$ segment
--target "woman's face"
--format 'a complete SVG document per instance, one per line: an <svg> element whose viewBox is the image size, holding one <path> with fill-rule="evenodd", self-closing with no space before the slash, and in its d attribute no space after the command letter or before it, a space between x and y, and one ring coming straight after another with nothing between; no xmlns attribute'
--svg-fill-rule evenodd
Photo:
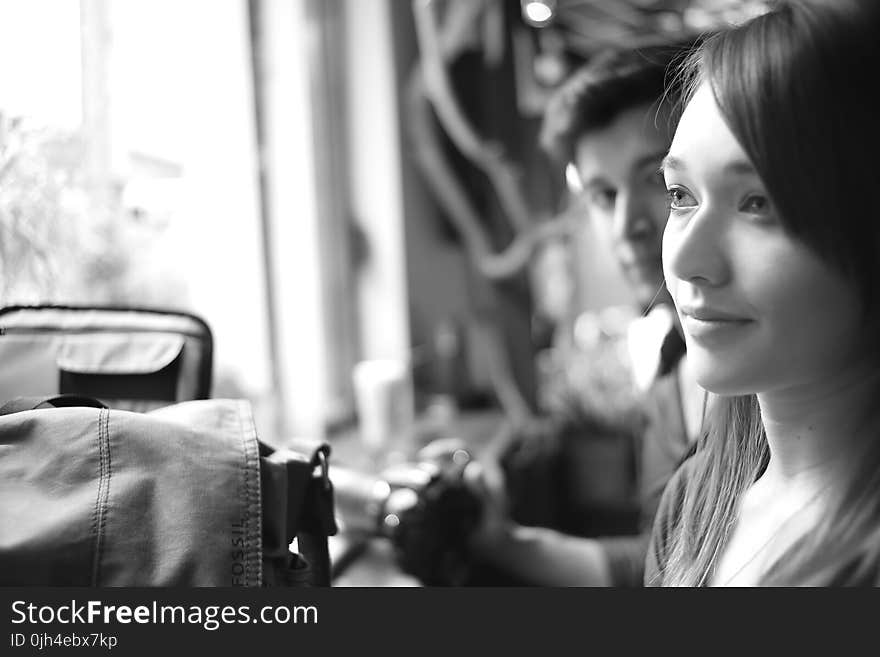
<svg viewBox="0 0 880 657"><path fill-rule="evenodd" d="M835 373L857 363L866 338L861 306L853 286L807 247L786 234L763 185L749 159L725 123L708 84L703 84L685 110L664 163L664 176L669 195L670 213L663 239L664 274L684 329L689 360L693 364L698 382L708 390L722 395L757 393L794 389L829 380Z"/></svg>

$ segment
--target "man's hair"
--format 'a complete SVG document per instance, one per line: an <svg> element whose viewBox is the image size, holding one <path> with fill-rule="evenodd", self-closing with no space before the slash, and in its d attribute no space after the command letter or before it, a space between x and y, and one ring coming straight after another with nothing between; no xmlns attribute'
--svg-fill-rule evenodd
<svg viewBox="0 0 880 657"><path fill-rule="evenodd" d="M678 64L690 53L700 37L691 36L677 42L634 49L607 51L595 56L571 75L550 98L544 113L539 139L545 152L560 163L572 162L577 140L586 133L606 127L624 111L649 103L656 103L658 110L663 106L675 107L680 93L680 77L677 73Z"/></svg>

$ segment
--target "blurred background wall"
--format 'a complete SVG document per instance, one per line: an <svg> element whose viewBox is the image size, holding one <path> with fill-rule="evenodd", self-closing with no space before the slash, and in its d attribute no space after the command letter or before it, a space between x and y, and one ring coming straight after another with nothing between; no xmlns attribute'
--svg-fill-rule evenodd
<svg viewBox="0 0 880 657"><path fill-rule="evenodd" d="M437 392L452 393L463 406L495 405L509 412L539 410L536 355L560 340L569 340L579 314L633 301L565 182L563 170L538 149L537 138L545 98L574 67L610 47L637 46L759 12L763 2L718 0L430 0L0 0L0 303L111 303L184 309L204 316L216 335L215 396L251 398L268 437L279 443L293 435L327 435L354 418L351 369L362 358L401 358L410 364L419 406Z"/></svg>

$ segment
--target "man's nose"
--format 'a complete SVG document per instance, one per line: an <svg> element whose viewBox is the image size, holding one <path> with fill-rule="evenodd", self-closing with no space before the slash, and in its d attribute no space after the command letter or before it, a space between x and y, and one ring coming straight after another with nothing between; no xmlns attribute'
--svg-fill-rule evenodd
<svg viewBox="0 0 880 657"><path fill-rule="evenodd" d="M673 218L667 223L663 239L663 260L667 274L696 285L717 286L725 284L732 275L726 247L726 225L725 218L719 214L701 208L684 221Z"/></svg>
<svg viewBox="0 0 880 657"><path fill-rule="evenodd" d="M647 240L655 235L656 228L651 218L650 210L645 200L636 195L630 194L619 194L615 204L614 223L614 236L616 241L625 241L630 242Z"/></svg>

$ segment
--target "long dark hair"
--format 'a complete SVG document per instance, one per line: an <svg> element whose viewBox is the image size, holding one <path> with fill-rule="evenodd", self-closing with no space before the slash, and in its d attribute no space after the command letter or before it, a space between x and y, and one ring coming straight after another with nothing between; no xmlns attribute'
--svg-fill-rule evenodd
<svg viewBox="0 0 880 657"><path fill-rule="evenodd" d="M880 286L880 213L870 195L880 192L880 105L874 100L880 90L880 4L874 0L801 0L778 3L772 11L707 39L686 66L683 75L690 79L691 95L699 82L708 82L728 126L750 158L770 194L785 231L851 280L863 299L867 321L876 321ZM699 585L707 583L726 542L741 496L768 466L769 450L756 396L716 398L706 421L707 435L693 462L694 474L686 490L662 579L666 585ZM763 575L762 584L831 584L845 563L847 576L863 575L860 570L876 564L880 541L880 439L852 476L849 488L828 501L831 506L821 525L786 551Z"/></svg>

